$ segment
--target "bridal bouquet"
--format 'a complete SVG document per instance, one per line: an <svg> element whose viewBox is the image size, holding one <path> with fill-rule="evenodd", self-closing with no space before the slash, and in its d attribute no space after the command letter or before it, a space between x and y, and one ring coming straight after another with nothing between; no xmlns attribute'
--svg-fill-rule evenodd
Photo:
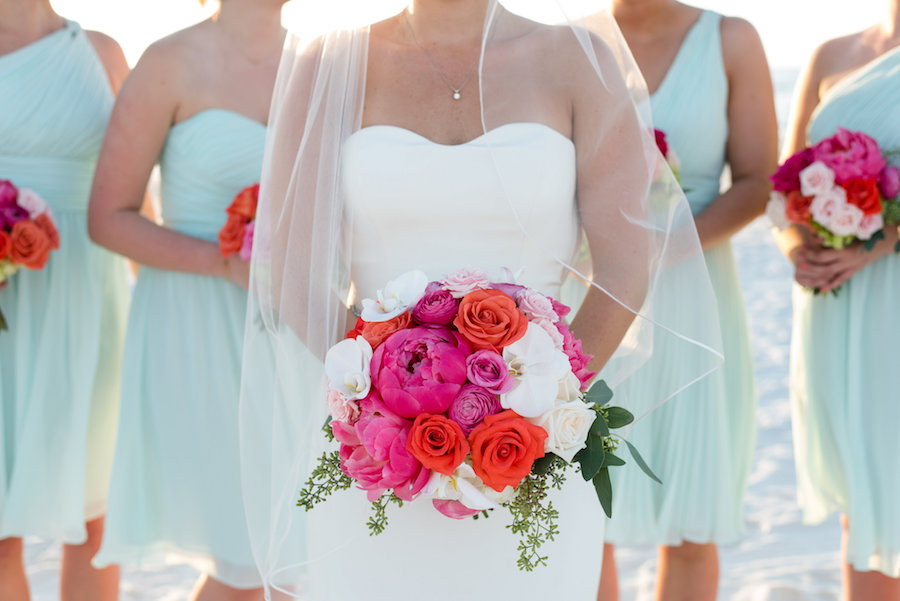
<svg viewBox="0 0 900 601"><path fill-rule="evenodd" d="M49 208L44 200L33 191L25 188L17 189L9 180L0 180L0 289L6 283L7 279L23 267L35 270L42 269L48 261L50 252L59 248L59 236ZM7 329L7 324L0 310L0 331Z"/></svg>
<svg viewBox="0 0 900 601"><path fill-rule="evenodd" d="M771 178L774 186L767 208L767 214L775 227L782 230L792 224L803 225L819 235L826 247L841 249L859 240L868 251L883 235L883 227L900 223L900 203L897 198L900 188L900 170L887 164L885 154L874 139L863 133L839 128L835 135L797 153L786 160Z"/></svg>
<svg viewBox="0 0 900 601"><path fill-rule="evenodd" d="M251 257L255 219L258 201L259 185L258 183L241 190L227 209L228 219L218 235L219 248L221 256L228 257L237 253L243 261L250 261Z"/></svg>
<svg viewBox="0 0 900 601"><path fill-rule="evenodd" d="M610 515L612 492L608 468L625 462L614 454L621 439L609 433L634 419L626 409L606 405L613 394L602 380L587 388L595 374L587 370L588 356L563 319L571 310L553 299L518 284L493 282L480 270L462 270L430 283L422 272L412 271L388 283L374 299L364 299L361 317L346 339L333 346L325 357L330 418L325 430L341 447L323 455L302 491L298 504L308 510L334 491L355 485L366 492L374 511L368 525L374 535L386 528L386 505L428 497L437 511L451 518L476 517L505 506L512 515L511 531L521 536L519 568L528 571L547 562L537 550L556 534L556 512L546 495L563 484L566 466L576 463L585 481L592 481L604 510ZM631 444L623 440L642 469L654 477Z"/></svg>

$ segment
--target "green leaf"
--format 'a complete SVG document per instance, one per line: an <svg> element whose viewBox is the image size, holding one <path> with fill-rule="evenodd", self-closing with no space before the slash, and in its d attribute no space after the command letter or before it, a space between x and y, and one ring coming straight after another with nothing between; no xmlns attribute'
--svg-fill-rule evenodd
<svg viewBox="0 0 900 601"><path fill-rule="evenodd" d="M629 450L633 458L642 471L652 479L661 484L662 482L649 467L637 449L627 440L623 439Z"/></svg>
<svg viewBox="0 0 900 601"><path fill-rule="evenodd" d="M603 380L597 380L591 387L586 394L586 401L590 403L594 403L597 407L601 407L610 401L613 396L613 392Z"/></svg>
<svg viewBox="0 0 900 601"><path fill-rule="evenodd" d="M634 421L634 416L627 410L621 407L608 407L606 410L608 418L608 425L610 429L620 428Z"/></svg>
<svg viewBox="0 0 900 601"><path fill-rule="evenodd" d="M575 460L579 462L584 480L587 481L591 480L603 466L606 452L604 448L603 439L595 436L588 436L586 448L581 450L575 457Z"/></svg>
<svg viewBox="0 0 900 601"><path fill-rule="evenodd" d="M543 457L539 458L534 462L531 473L538 475L543 475L548 473L558 458L558 457L550 452Z"/></svg>
<svg viewBox="0 0 900 601"><path fill-rule="evenodd" d="M612 517L612 488L608 468L604 467L593 477L593 482L597 496L607 517Z"/></svg>
<svg viewBox="0 0 900 601"><path fill-rule="evenodd" d="M896 253L900 253L900 240L898 240L894 247L894 252Z"/></svg>
<svg viewBox="0 0 900 601"><path fill-rule="evenodd" d="M626 464L626 462L611 452L606 452L605 454L603 467L614 467L621 466Z"/></svg>
<svg viewBox="0 0 900 601"><path fill-rule="evenodd" d="M871 251L879 240L883 240L885 237L883 231L884 230L880 230L874 234L867 240L863 242L863 246L866 251Z"/></svg>
<svg viewBox="0 0 900 601"><path fill-rule="evenodd" d="M602 438L610 435L610 430L604 415L604 411L596 411L596 417L591 426L589 433L589 437L598 437Z"/></svg>

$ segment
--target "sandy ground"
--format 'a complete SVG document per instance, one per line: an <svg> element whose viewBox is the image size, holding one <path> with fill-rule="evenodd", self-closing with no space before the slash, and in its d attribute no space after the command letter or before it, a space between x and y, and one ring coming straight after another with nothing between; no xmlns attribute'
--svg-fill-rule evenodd
<svg viewBox="0 0 900 601"><path fill-rule="evenodd" d="M775 248L765 222L758 220L736 237L735 246L752 330L759 392L757 451L745 508L748 534L740 545L721 550L721 601L814 601L838 600L840 588L839 553L840 530L836 517L816 527L802 525L795 499L795 482L788 397L788 364L790 329L790 268ZM187 599L198 574L186 566L171 566L155 570L125 570L122 577L122 601L173 601ZM655 548L622 548L618 552L623 601L651 601L655 568ZM26 558L35 601L53 601L57 599L59 547L36 540L28 540Z"/></svg>

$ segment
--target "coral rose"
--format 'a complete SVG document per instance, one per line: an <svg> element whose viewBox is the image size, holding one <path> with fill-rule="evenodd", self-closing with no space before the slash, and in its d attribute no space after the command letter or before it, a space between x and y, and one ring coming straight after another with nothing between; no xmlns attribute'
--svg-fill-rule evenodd
<svg viewBox="0 0 900 601"><path fill-rule="evenodd" d="M881 213L882 209L882 205L877 182L874 178L854 178L847 181L842 185L847 194L847 201L858 208L863 211L864 215L872 215Z"/></svg>
<svg viewBox="0 0 900 601"><path fill-rule="evenodd" d="M10 236L4 231L0 229L0 260L7 258L11 250L12 244ZM2 278L2 273L0 273L0 278Z"/></svg>
<svg viewBox="0 0 900 601"><path fill-rule="evenodd" d="M225 225L219 232L218 237L220 254L224 257L228 257L239 252L243 243L244 231L246 224L246 219L240 215L230 214Z"/></svg>
<svg viewBox="0 0 900 601"><path fill-rule="evenodd" d="M255 184L241 190L235 198L230 206L226 210L229 214L244 217L244 222L254 218L257 210L259 184Z"/></svg>
<svg viewBox="0 0 900 601"><path fill-rule="evenodd" d="M469 437L473 468L484 484L499 492L503 491L506 486L516 487L530 471L536 459L545 456L544 446L548 435L544 429L528 422L512 411L508 410L485 418Z"/></svg>
<svg viewBox="0 0 900 601"><path fill-rule="evenodd" d="M412 318L409 312L407 311L387 321L381 322L364 322L360 330L360 334L369 342L373 349L377 348L388 338L396 332L411 327L412 323Z"/></svg>
<svg viewBox="0 0 900 601"><path fill-rule="evenodd" d="M469 451L469 445L461 428L457 423L441 415L420 414L416 419L409 433L406 445L407 450L411 453L427 468L446 475L452 475L465 458Z"/></svg>
<svg viewBox="0 0 900 601"><path fill-rule="evenodd" d="M51 242L45 231L29 219L15 224L10 232L11 246L9 257L13 262L31 269L42 269L47 262L51 249Z"/></svg>
<svg viewBox="0 0 900 601"><path fill-rule="evenodd" d="M502 292L489 289L472 292L463 297L454 324L460 333L477 349L490 349L499 352L506 346L520 339L525 333L529 321L524 313L516 306L516 302L510 297Z"/></svg>
<svg viewBox="0 0 900 601"><path fill-rule="evenodd" d="M42 229L47 236L50 242L50 246L52 250L58 250L60 246L60 238L56 227L53 221L48 214L49 213L44 212L34 219L35 224Z"/></svg>
<svg viewBox="0 0 900 601"><path fill-rule="evenodd" d="M804 196L798 191L791 191L787 193L785 203L785 212L788 219L793 223L808 224L811 218L810 206L814 198Z"/></svg>

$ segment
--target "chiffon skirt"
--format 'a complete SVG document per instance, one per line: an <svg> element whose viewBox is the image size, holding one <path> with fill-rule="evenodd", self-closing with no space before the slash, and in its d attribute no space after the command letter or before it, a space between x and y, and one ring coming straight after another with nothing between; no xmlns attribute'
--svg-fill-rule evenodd
<svg viewBox="0 0 900 601"><path fill-rule="evenodd" d="M219 278L142 268L134 291L124 359L121 420L111 485L105 537L94 563L101 566L113 563L132 565L187 563L229 585L243 589L260 585L250 548L241 494L238 437L238 406L246 291Z"/></svg>
<svg viewBox="0 0 900 601"><path fill-rule="evenodd" d="M791 365L791 394L799 500L806 522L818 523L837 510L849 516L848 560L858 571L875 570L900 578L900 513L897 508L900 497L900 387L896 356L898 321L897 305L900 298L900 258L891 254L864 268L841 287L838 297L815 296L796 285L793 293L794 313Z"/></svg>
<svg viewBox="0 0 900 601"><path fill-rule="evenodd" d="M717 297L725 362L718 370L691 386L637 423L628 435L661 480L662 485L651 480L636 467L627 452L619 454L628 462L625 466L611 469L614 495L613 516L607 528L607 541L618 544L680 545L684 542L730 544L737 542L744 533L742 508L755 442L756 392L750 341L741 291L730 242L705 251L706 261ZM616 392L640 404L641 399L660 399L652 380L628 381L626 389ZM692 311L691 307L665 307L669 323L677 323L678 313ZM669 369L683 371L682 357L670 352ZM690 288L691 281L680 281L679 285ZM667 351L658 344L653 353Z"/></svg>
<svg viewBox="0 0 900 601"><path fill-rule="evenodd" d="M10 328L0 334L0 538L33 535L79 545L86 540L85 522L104 514L116 432L121 358L128 307L128 275L125 261L88 241L85 212L56 210L54 216L60 236L60 250L54 251L43 270L19 270L0 293L0 304Z"/></svg>

